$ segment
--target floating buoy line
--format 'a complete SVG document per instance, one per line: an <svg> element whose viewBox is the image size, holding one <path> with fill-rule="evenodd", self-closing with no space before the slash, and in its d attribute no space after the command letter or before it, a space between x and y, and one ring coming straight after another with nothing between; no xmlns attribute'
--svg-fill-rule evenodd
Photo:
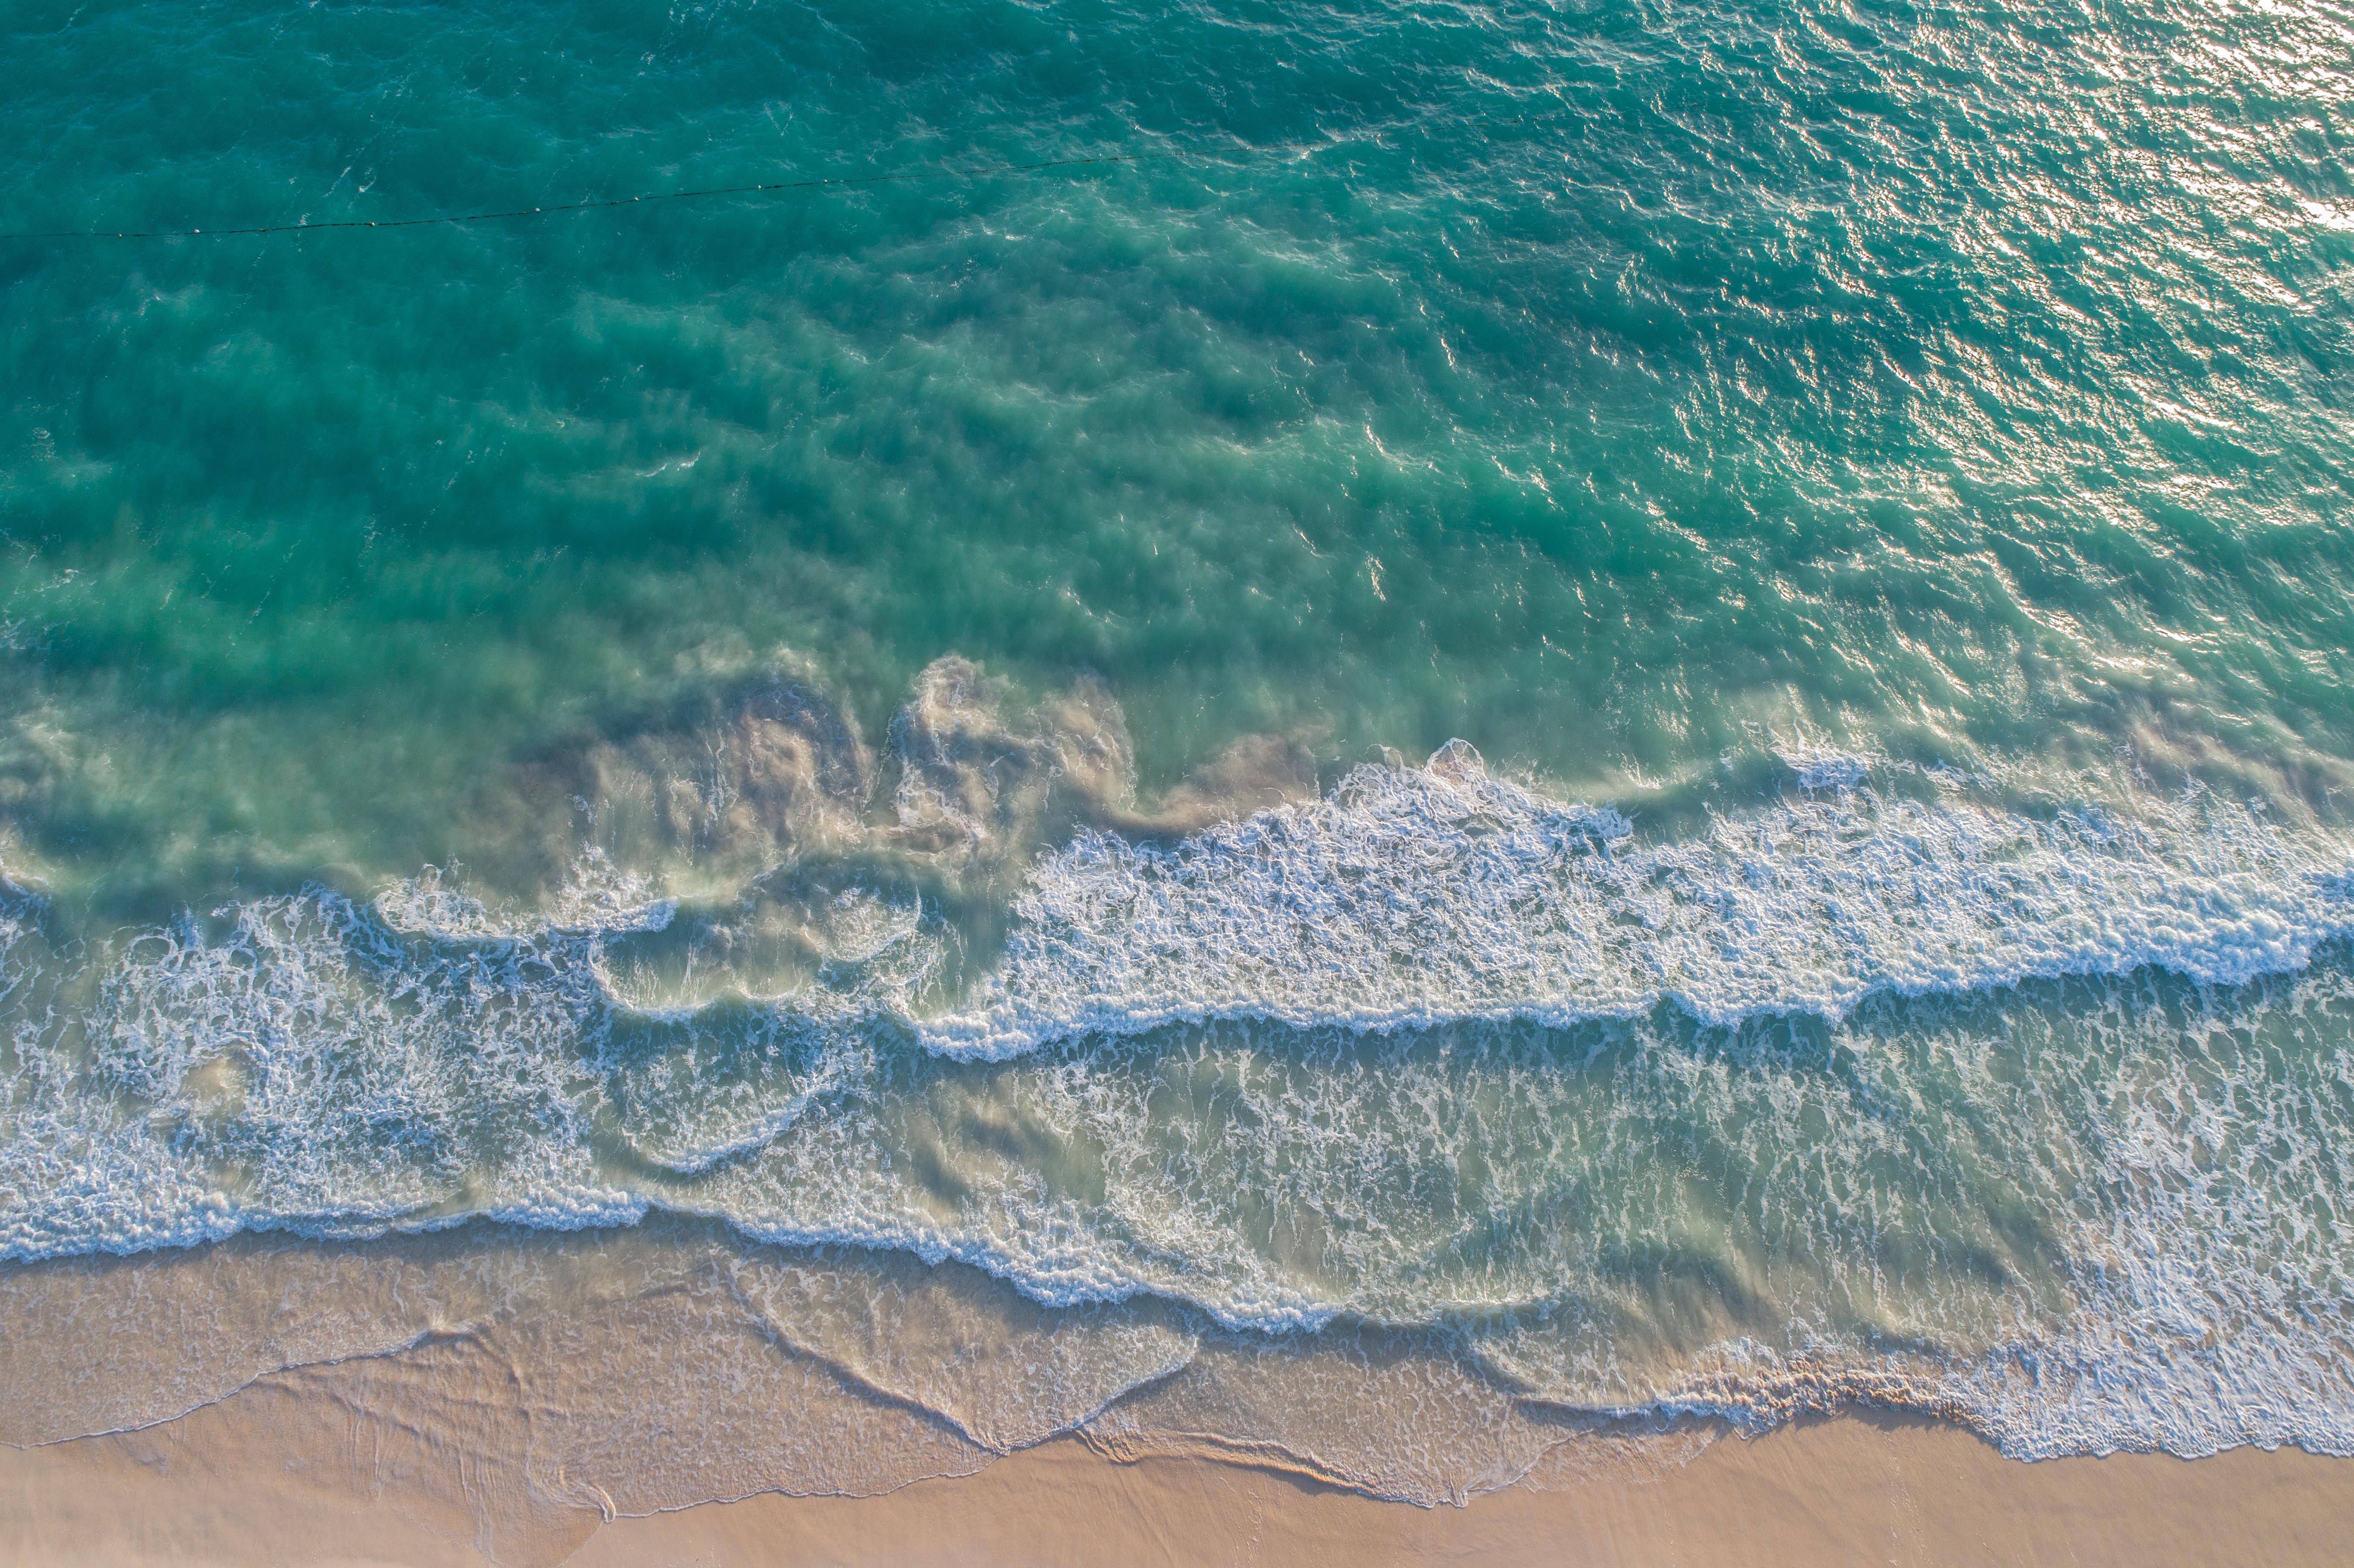
<svg viewBox="0 0 2354 1568"><path fill-rule="evenodd" d="M727 196L765 194L936 179L975 179L1097 165L1133 164L1186 157L1184 153L1167 152L1058 159L974 168L937 165L873 175L842 176L672 191L495 211L394 219L285 223L241 228L196 228L160 230L67 230L0 233L0 240L221 238L296 232L360 229L388 229L514 220L567 213Z"/></svg>

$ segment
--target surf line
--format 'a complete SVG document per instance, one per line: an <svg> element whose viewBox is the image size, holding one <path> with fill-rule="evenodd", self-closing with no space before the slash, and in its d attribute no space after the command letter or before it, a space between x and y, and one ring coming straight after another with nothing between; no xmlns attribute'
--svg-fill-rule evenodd
<svg viewBox="0 0 2354 1568"><path fill-rule="evenodd" d="M767 194L938 179L974 179L1108 164L1127 164L1188 158L1196 154L1175 151L1048 160L970 168L937 165L885 174L688 189L514 209L397 219L284 223L255 227L137 231L81 230L0 232L0 240L226 238L292 232L360 229L392 229L522 219L559 214L735 195Z"/></svg>

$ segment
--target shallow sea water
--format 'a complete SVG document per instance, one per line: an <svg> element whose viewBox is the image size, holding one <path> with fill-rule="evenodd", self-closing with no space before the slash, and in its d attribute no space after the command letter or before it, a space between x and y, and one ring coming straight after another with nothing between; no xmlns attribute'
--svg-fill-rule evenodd
<svg viewBox="0 0 2354 1568"><path fill-rule="evenodd" d="M116 5L13 11L0 75L16 151L0 177L0 1170L7 1442L161 1421L277 1369L430 1351L531 1368L534 1485L632 1512L759 1489L874 1490L1074 1430L1115 1453L1209 1443L1415 1501L1458 1499L1567 1464L1861 1402L1960 1420L2017 1456L2283 1444L2354 1453L2354 852L2348 406L2354 390L2354 14L2338 5L551 5L514 16L416 5ZM479 224L182 234L545 208ZM765 183L795 188L556 211L571 204Z"/></svg>

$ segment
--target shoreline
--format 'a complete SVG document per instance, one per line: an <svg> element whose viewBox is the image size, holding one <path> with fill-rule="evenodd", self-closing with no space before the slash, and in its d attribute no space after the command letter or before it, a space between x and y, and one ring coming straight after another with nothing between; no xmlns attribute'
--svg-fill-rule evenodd
<svg viewBox="0 0 2354 1568"><path fill-rule="evenodd" d="M1270 1564L1366 1568L1464 1563L1512 1565L1899 1563L2319 1564L2340 1561L2354 1520L2354 1460L2245 1447L2196 1461L2147 1453L2027 1462L2008 1459L1967 1430L1925 1417L1863 1413L1807 1418L1755 1439L1695 1429L1676 1452L1615 1449L1455 1508L1387 1502L1229 1451L1114 1457L1065 1436L992 1461L970 1474L915 1481L870 1498L758 1496L610 1519L592 1485L559 1499L525 1478L531 1421L502 1391L425 1376L436 1404L482 1416L454 1427L353 1393L346 1364L269 1374L218 1402L154 1427L0 1452L0 1563L70 1565L270 1564L638 1568L716 1564L854 1565ZM372 1375L408 1355L367 1359Z"/></svg>

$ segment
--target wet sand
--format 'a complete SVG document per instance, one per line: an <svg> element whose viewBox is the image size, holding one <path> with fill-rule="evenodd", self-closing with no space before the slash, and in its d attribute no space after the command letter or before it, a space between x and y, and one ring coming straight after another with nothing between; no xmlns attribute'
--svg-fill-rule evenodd
<svg viewBox="0 0 2354 1568"><path fill-rule="evenodd" d="M472 1419L412 1421L339 1385L346 1368L267 1376L221 1402L145 1431L0 1452L0 1561L14 1564L569 1564L637 1568L724 1564L1058 1565L1063 1564L2315 1564L2343 1562L2354 1545L2354 1461L2245 1449L2194 1462L2146 1455L2018 1464L1964 1431L1918 1418L1815 1419L1752 1441L1721 1436L1685 1462L1607 1461L1447 1509L1381 1502L1266 1466L1177 1454L1119 1461L1067 1437L1019 1453L968 1476L918 1482L871 1499L758 1497L611 1520L524 1482L531 1433L496 1386L440 1388Z"/></svg>

